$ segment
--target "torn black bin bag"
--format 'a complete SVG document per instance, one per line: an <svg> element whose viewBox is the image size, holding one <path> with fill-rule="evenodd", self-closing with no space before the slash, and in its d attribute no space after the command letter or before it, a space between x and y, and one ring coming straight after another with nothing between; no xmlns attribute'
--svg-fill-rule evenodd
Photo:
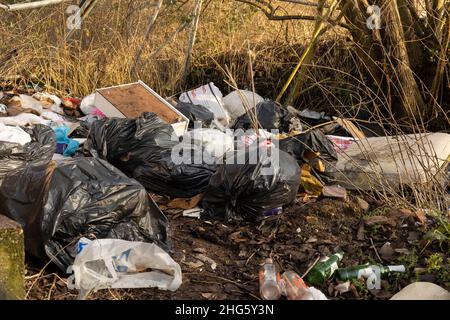
<svg viewBox="0 0 450 320"><path fill-rule="evenodd" d="M209 127L214 119L214 114L205 107L201 105L195 105L190 103L178 102L175 108L181 112L185 116L189 119L189 128L194 128L195 122L201 122L202 127Z"/></svg>
<svg viewBox="0 0 450 320"><path fill-rule="evenodd" d="M208 188L203 197L202 206L211 217L222 220L236 219L255 220L261 218L266 211L289 204L294 200L298 191L300 180L300 170L296 160L288 154L274 147L272 148L273 156L278 151L279 161L275 161L264 152L260 153L255 159L253 153L254 149L233 151L234 159L227 156L225 164L221 165L211 179ZM235 164L241 162L236 160L244 156L245 152L245 164Z"/></svg>
<svg viewBox="0 0 450 320"><path fill-rule="evenodd" d="M64 271L72 263L76 253L76 244L80 237L97 238L113 238L133 241L154 242L166 251L169 247L169 241L167 237L167 219L150 197L141 184L125 175L104 160L92 158L79 158L59 161L52 161L48 164L39 163L31 165L22 170L6 175L0 187L0 212L21 224L24 230L26 250L39 258L49 257Z"/></svg>
<svg viewBox="0 0 450 320"><path fill-rule="evenodd" d="M290 132L290 127L292 119L295 118L295 115L291 113L285 108L281 105L271 100L266 100L256 105L256 113L260 128L264 129L269 131L275 129L279 130L281 132ZM252 121L247 113L238 118L235 122L234 129L241 129L246 130L253 129Z"/></svg>
<svg viewBox="0 0 450 320"><path fill-rule="evenodd" d="M328 163L336 163L338 159L337 153L334 147L333 142L328 139L319 128L315 130L308 131L279 141L279 148L293 156L298 160L302 162L304 158L305 151L308 151L316 153L321 153L319 157L325 161L325 166Z"/></svg>
<svg viewBox="0 0 450 320"><path fill-rule="evenodd" d="M95 157L105 159L128 175L142 183L147 190L163 195L188 198L204 192L208 184L210 176L215 172L217 166L204 163L192 164L185 162L176 164L172 160L172 152L180 143L171 126L152 113L143 113L138 119L121 119L115 118L97 121L92 124L88 139L85 144L85 148Z"/></svg>
<svg viewBox="0 0 450 320"><path fill-rule="evenodd" d="M56 150L56 141L54 132L51 127L43 125L36 125L30 128L26 127L21 128L29 134L30 134L32 141L22 146L22 145L14 143L0 141L0 181L7 174L15 170L21 169L29 164L42 161L46 162L50 162Z"/></svg>

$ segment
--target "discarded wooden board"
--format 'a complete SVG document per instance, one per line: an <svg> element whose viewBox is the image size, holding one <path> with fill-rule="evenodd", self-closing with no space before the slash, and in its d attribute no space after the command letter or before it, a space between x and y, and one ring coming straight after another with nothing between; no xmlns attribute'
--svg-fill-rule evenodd
<svg viewBox="0 0 450 320"><path fill-rule="evenodd" d="M180 112L143 82L139 81L140 82L99 89L95 93L94 105L108 117L129 118L137 118L144 112L152 112L156 114L167 123L171 124L176 134L181 137L186 131L190 120Z"/></svg>

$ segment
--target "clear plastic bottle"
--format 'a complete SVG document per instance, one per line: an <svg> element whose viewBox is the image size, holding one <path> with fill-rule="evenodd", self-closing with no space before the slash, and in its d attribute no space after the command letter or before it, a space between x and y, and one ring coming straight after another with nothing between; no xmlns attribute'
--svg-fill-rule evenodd
<svg viewBox="0 0 450 320"><path fill-rule="evenodd" d="M286 296L288 300L315 300L310 292L308 287L303 280L298 274L293 271L287 271L282 274L281 280L283 292Z"/></svg>
<svg viewBox="0 0 450 320"><path fill-rule="evenodd" d="M272 259L266 259L265 263L261 269L259 274L260 288L260 294L262 299L267 300L276 300L280 299L281 295L280 280L280 274L277 269Z"/></svg>

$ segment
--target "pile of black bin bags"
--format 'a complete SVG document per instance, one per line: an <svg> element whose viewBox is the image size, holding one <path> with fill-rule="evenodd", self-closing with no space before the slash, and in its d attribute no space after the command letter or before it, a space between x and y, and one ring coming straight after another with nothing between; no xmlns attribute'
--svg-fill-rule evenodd
<svg viewBox="0 0 450 320"><path fill-rule="evenodd" d="M141 117L134 119L125 119L113 118L97 121L92 124L85 147L94 157L98 157L107 161L141 183L149 191L162 195L180 198L188 198L204 192L208 185L211 176L217 169L216 164L175 163L172 158L172 153L175 147L180 143L171 125L166 123L153 113L143 113ZM194 149L186 151L194 153Z"/></svg>
<svg viewBox="0 0 450 320"><path fill-rule="evenodd" d="M167 234L168 223L166 218L149 196L143 186L133 179L128 177L104 160L92 158L76 158L59 161L51 161L57 146L53 129L43 125L36 125L30 128L22 127L30 136L32 141L25 145L4 142L0 142L0 212L19 223L24 229L26 250L39 258L49 257L64 271L72 263L76 253L76 244L80 237L97 238L112 238L136 241L155 242L162 248L167 250L170 244Z"/></svg>

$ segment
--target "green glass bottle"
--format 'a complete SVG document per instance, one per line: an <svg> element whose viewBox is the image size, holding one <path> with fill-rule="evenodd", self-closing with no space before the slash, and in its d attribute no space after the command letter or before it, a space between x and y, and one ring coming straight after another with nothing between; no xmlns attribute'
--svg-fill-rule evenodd
<svg viewBox="0 0 450 320"><path fill-rule="evenodd" d="M336 279L340 281L345 281L353 279L360 279L367 271L371 273L373 271L370 267L370 263L366 263L366 264L354 266L346 268L339 268L336 272ZM371 270L366 270L366 269L370 269Z"/></svg>
<svg viewBox="0 0 450 320"><path fill-rule="evenodd" d="M405 272L405 266L403 265L387 266L383 266L371 265L367 262L366 264L345 268L338 269L336 272L336 278L341 281L345 281L355 279L367 278L373 273L375 273L377 268L379 268L380 276L384 276L389 274L393 272Z"/></svg>
<svg viewBox="0 0 450 320"><path fill-rule="evenodd" d="M331 277L338 268L338 263L343 259L343 253L336 253L329 257L327 257L319 261L309 273L307 274L306 279L309 284L314 285L319 285L323 284L327 280L331 278Z"/></svg>

